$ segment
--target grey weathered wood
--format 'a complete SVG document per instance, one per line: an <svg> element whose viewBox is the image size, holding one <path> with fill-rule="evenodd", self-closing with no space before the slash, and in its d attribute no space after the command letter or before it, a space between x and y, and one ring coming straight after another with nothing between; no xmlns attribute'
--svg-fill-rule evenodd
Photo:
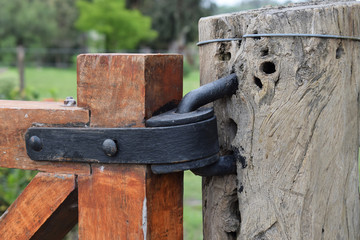
<svg viewBox="0 0 360 240"><path fill-rule="evenodd" d="M259 39L245 39L241 42L211 43L200 47L201 77L202 84L215 80L233 72L237 73L239 80L239 90L235 96L215 103L215 112L217 116L221 148L224 152L234 150L246 158L246 164L239 162L237 176L206 178L204 182L204 239L360 239L359 179L358 174L360 57L360 42L347 40L291 37L287 38L263 37ZM267 8L245 12L202 18L199 23L200 41L219 38L240 37L244 34L255 33L309 33L360 36L360 2L320 2L309 5L295 5L279 8ZM272 62L275 66L274 72L263 68L265 62Z"/></svg>

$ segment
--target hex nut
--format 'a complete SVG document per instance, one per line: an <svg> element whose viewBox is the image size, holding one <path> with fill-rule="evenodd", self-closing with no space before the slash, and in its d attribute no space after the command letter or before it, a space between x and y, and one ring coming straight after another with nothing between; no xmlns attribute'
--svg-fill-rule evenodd
<svg viewBox="0 0 360 240"><path fill-rule="evenodd" d="M72 97L66 97L66 99L64 101L64 105L67 106L76 106L76 100Z"/></svg>

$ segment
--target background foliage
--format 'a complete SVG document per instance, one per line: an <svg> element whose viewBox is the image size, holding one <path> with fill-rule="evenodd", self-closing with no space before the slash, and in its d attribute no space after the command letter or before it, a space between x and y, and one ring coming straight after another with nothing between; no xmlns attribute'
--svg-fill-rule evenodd
<svg viewBox="0 0 360 240"><path fill-rule="evenodd" d="M39 0L14 0L10 1L6 0L0 0L0 30L1 44L14 45L12 46L19 45L38 46L41 44L47 44L51 42L56 33L56 21L53 16L55 15L55 9L52 2Z"/></svg>
<svg viewBox="0 0 360 240"><path fill-rule="evenodd" d="M212 14L215 8L214 4L208 1L200 0L155 0L157 1L149 0L127 0L127 6L132 9L138 9L145 15L149 16L153 21L152 26L158 33L157 40L150 43L150 47L157 49L182 48L189 42L195 42L198 37L197 21L204 16L208 16Z"/></svg>
<svg viewBox="0 0 360 240"><path fill-rule="evenodd" d="M125 4L125 0L95 0L91 2L84 0L79 0L77 3L80 15L75 25L80 29L85 31L94 30L104 36L105 48L107 51L111 51L119 49L135 49L141 41L154 39L157 35L156 31L151 29L151 18L144 16L136 9L126 9Z"/></svg>

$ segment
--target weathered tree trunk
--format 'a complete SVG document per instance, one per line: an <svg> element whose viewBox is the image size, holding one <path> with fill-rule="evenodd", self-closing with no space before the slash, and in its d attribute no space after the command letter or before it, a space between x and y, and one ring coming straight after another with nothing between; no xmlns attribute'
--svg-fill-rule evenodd
<svg viewBox="0 0 360 240"><path fill-rule="evenodd" d="M215 102L215 110L217 117L222 152L234 151L239 157L237 176L205 178L203 182L204 220L204 239L360 239L359 179L358 174L360 59L360 42L352 40L328 39L309 37L261 37L229 42L211 43L200 46L201 76L202 85L234 72L238 75L239 89L233 97ZM199 23L200 41L215 39L240 37L245 34L260 33L294 33L331 34L347 36L360 36L360 2L322 2L309 5L298 4L290 7L270 8L204 18ZM246 160L241 161L240 155Z"/></svg>

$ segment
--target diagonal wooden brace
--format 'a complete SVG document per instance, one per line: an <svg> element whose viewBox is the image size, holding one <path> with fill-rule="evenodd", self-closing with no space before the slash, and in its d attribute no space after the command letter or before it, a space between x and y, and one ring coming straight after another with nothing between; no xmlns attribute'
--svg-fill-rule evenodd
<svg viewBox="0 0 360 240"><path fill-rule="evenodd" d="M0 233L1 239L31 239L44 240L49 239L56 240L60 240L77 224L77 218L76 179L74 175L38 173L17 199L0 218Z"/></svg>

